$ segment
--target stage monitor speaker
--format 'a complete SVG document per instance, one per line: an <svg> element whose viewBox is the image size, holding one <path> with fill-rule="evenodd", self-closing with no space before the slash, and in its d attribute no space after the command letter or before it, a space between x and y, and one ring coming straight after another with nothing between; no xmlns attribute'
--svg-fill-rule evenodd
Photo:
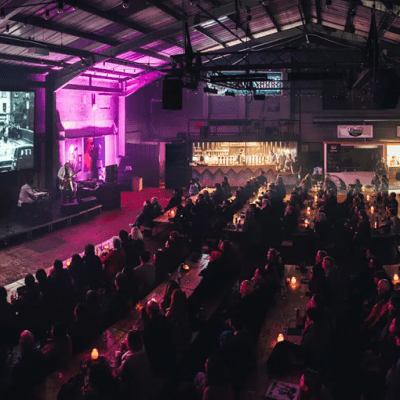
<svg viewBox="0 0 400 400"><path fill-rule="evenodd" d="M118 166L119 165L116 164L112 165L106 166L106 182L109 183L116 183L118 179Z"/></svg>
<svg viewBox="0 0 400 400"><path fill-rule="evenodd" d="M96 206L97 204L97 198L93 196L91 197L87 197L80 200L81 210L82 211L87 210Z"/></svg>
<svg viewBox="0 0 400 400"><path fill-rule="evenodd" d="M178 79L166 79L163 81L162 94L162 108L165 110L182 110L182 101L183 95L182 82Z"/></svg>
<svg viewBox="0 0 400 400"><path fill-rule="evenodd" d="M69 216L77 214L81 211L81 206L79 203L75 202L74 203L64 204L61 207L60 213L64 216Z"/></svg>

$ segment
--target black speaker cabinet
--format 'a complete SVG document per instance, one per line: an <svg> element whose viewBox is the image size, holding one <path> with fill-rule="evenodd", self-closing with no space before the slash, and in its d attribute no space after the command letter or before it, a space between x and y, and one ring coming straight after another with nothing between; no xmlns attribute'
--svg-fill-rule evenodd
<svg viewBox="0 0 400 400"><path fill-rule="evenodd" d="M162 94L162 108L165 110L182 110L182 100L183 96L182 89L182 82L178 79L167 79L163 81Z"/></svg>
<svg viewBox="0 0 400 400"><path fill-rule="evenodd" d="M81 199L80 203L82 211L87 210L96 206L97 204L97 198L93 196L92 197L88 197Z"/></svg>
<svg viewBox="0 0 400 400"><path fill-rule="evenodd" d="M61 207L60 213L64 216L69 216L77 214L81 211L81 206L78 202L74 202L74 203L67 204L63 204Z"/></svg>

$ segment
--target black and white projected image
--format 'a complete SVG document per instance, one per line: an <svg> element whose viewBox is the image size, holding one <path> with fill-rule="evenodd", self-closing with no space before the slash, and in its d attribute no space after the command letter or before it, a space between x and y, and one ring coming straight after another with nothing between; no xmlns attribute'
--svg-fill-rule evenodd
<svg viewBox="0 0 400 400"><path fill-rule="evenodd" d="M30 169L34 167L34 117L35 93L31 91L27 92L23 91L0 91L0 172L5 172L17 170Z"/></svg>

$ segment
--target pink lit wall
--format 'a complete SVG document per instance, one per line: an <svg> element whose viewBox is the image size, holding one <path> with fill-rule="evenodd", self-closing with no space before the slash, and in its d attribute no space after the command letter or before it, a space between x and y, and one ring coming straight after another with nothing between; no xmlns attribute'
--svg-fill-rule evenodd
<svg viewBox="0 0 400 400"><path fill-rule="evenodd" d="M104 138L104 150L105 166L117 163L121 141L125 142L125 114L123 113L121 120L121 104L119 96L115 93L99 92L93 92L85 90L61 89L56 94L56 107L58 116L57 127L59 138L59 155L60 167L66 160L66 155L69 150L73 140L81 140L85 144L85 138ZM77 175L78 179L86 179L90 178L90 172L84 170Z"/></svg>

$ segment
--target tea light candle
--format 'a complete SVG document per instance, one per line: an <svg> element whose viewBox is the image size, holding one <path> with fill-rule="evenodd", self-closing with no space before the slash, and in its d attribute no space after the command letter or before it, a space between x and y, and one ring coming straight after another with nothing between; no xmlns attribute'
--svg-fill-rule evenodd
<svg viewBox="0 0 400 400"><path fill-rule="evenodd" d="M183 264L183 269L187 271L188 269L189 271L189 267L186 263L184 266Z"/></svg>
<svg viewBox="0 0 400 400"><path fill-rule="evenodd" d="M307 219L305 219L305 227L307 228L309 224L309 220Z"/></svg>
<svg viewBox="0 0 400 400"><path fill-rule="evenodd" d="M69 267L71 263L69 259L66 263L66 266Z"/></svg>
<svg viewBox="0 0 400 400"><path fill-rule="evenodd" d="M307 211L310 211L312 209L309 207L307 207Z"/></svg>
<svg viewBox="0 0 400 400"><path fill-rule="evenodd" d="M291 280L291 284L294 285L297 283L297 279L294 277L292 277Z"/></svg>
<svg viewBox="0 0 400 400"><path fill-rule="evenodd" d="M281 333L278 335L277 342L281 342L284 341L284 335Z"/></svg>
<svg viewBox="0 0 400 400"><path fill-rule="evenodd" d="M399 277L398 274L394 274L393 278L394 282L398 282L399 281Z"/></svg>
<svg viewBox="0 0 400 400"><path fill-rule="evenodd" d="M107 252L109 248L108 244L105 244L104 248Z"/></svg>
<svg viewBox="0 0 400 400"><path fill-rule="evenodd" d="M371 210L370 208L371 214L374 214L374 206L371 206Z"/></svg>
<svg viewBox="0 0 400 400"><path fill-rule="evenodd" d="M366 197L367 202L368 201L370 201L370 196L368 194Z"/></svg>
<svg viewBox="0 0 400 400"><path fill-rule="evenodd" d="M93 360L97 360L99 356L98 350L95 348L94 347L91 353L91 359Z"/></svg>
<svg viewBox="0 0 400 400"><path fill-rule="evenodd" d="M171 210L171 215L170 213L171 217L174 217L176 213L175 210Z"/></svg>

